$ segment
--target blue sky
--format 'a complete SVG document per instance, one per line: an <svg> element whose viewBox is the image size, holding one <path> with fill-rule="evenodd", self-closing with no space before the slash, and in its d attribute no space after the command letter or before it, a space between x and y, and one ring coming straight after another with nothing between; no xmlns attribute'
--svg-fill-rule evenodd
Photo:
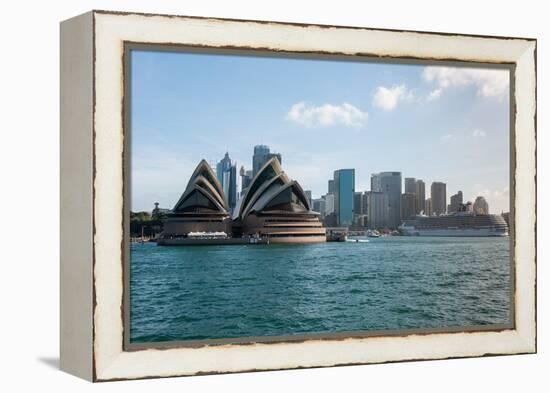
<svg viewBox="0 0 550 393"><path fill-rule="evenodd" d="M170 209L182 193L193 170L202 158L213 163L219 161L228 150L231 159L250 170L254 144L266 144L275 152L281 153L285 172L317 197L327 192L327 180L331 178L335 169L356 168L356 191L369 190L371 172L401 171L403 177L422 178L426 183L427 198L431 181L447 182L447 197L461 189L467 201L484 194L494 214L509 210L509 74L507 70L492 69L317 60L163 52L133 51L131 61L132 115L132 174L131 207L132 211L151 210L155 201Z"/></svg>

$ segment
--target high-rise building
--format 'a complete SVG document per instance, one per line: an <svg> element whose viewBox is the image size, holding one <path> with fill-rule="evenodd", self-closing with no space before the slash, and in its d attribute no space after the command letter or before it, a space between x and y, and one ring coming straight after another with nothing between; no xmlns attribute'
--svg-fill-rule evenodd
<svg viewBox="0 0 550 393"><path fill-rule="evenodd" d="M385 193L373 191L369 191L365 193L367 197L367 204L368 208L367 213L367 224L368 228L373 229L379 229L387 227L389 210L388 201L388 195Z"/></svg>
<svg viewBox="0 0 550 393"><path fill-rule="evenodd" d="M231 160L228 154L228 152L226 152L224 157L216 164L216 175L221 184L222 183L223 177L223 172L227 171L232 165L232 164Z"/></svg>
<svg viewBox="0 0 550 393"><path fill-rule="evenodd" d="M316 212L320 213L322 219L325 215L325 210L326 202L324 198L319 198L317 199L313 199L312 204L312 210Z"/></svg>
<svg viewBox="0 0 550 393"><path fill-rule="evenodd" d="M236 164L233 164L226 151L224 158L217 163L216 168L216 175L221 185L228 202L228 206L231 213L237 202L237 175Z"/></svg>
<svg viewBox="0 0 550 393"><path fill-rule="evenodd" d="M383 172L371 175L371 191L387 193L388 198L388 221L387 226L391 228L396 228L400 225L401 217L401 203L402 183L401 172Z"/></svg>
<svg viewBox="0 0 550 393"><path fill-rule="evenodd" d="M401 194L401 221L411 219L415 217L416 213L416 194L407 192Z"/></svg>
<svg viewBox="0 0 550 393"><path fill-rule="evenodd" d="M463 203L463 195L462 191L458 191L457 194L452 195L450 198L450 202L448 212L450 213L459 211L460 207Z"/></svg>
<svg viewBox="0 0 550 393"><path fill-rule="evenodd" d="M367 211L366 210L367 204L364 199L368 198L364 192L354 192L354 217L353 222L354 226L361 227L365 226L366 224Z"/></svg>
<svg viewBox="0 0 550 393"><path fill-rule="evenodd" d="M420 214L425 211L425 184L422 179L417 179L415 184L416 190L416 214Z"/></svg>
<svg viewBox="0 0 550 393"><path fill-rule="evenodd" d="M381 190L382 188L381 183L381 179L379 175L380 174L371 174L371 191L378 192L382 192Z"/></svg>
<svg viewBox="0 0 550 393"><path fill-rule="evenodd" d="M489 206L486 200L483 196L478 196L474 202L473 207L473 211L477 214L489 214Z"/></svg>
<svg viewBox="0 0 550 393"><path fill-rule="evenodd" d="M414 178L405 178L404 181L405 187L404 191L405 193L416 194L416 179Z"/></svg>
<svg viewBox="0 0 550 393"><path fill-rule="evenodd" d="M337 219L337 225L342 227L347 226L351 226L353 222L354 206L355 178L355 169L341 169L334 172L335 202L334 206Z"/></svg>
<svg viewBox="0 0 550 393"><path fill-rule="evenodd" d="M431 197L432 211L434 215L440 215L446 213L447 204L446 191L446 184L442 182L432 182L431 189Z"/></svg>
<svg viewBox="0 0 550 393"><path fill-rule="evenodd" d="M335 184L334 179L329 179L328 182L328 193L330 194L334 194L335 192Z"/></svg>
<svg viewBox="0 0 550 393"><path fill-rule="evenodd" d="M325 216L330 215L328 214L334 213L335 209L335 199L334 194L333 194L330 193L325 195Z"/></svg>
<svg viewBox="0 0 550 393"><path fill-rule="evenodd" d="M365 196L363 192L355 192L354 195L354 214L358 215L365 214L363 210L364 205L363 200Z"/></svg>
<svg viewBox="0 0 550 393"><path fill-rule="evenodd" d="M252 177L254 177L258 172L271 158L276 157L279 161L280 164L282 164L282 159L281 154L277 153L271 153L269 147L265 145L256 145L254 148L253 160Z"/></svg>
<svg viewBox="0 0 550 393"><path fill-rule="evenodd" d="M323 218L323 222L326 227L337 227L337 220L335 212L335 199L334 194L328 193L323 197L325 202Z"/></svg>
<svg viewBox="0 0 550 393"><path fill-rule="evenodd" d="M433 214L433 212L431 198L429 198L425 200L425 209L424 214L427 216L432 216Z"/></svg>
<svg viewBox="0 0 550 393"><path fill-rule="evenodd" d="M310 209L312 206L312 192L309 190L305 190L304 193L305 194L309 204Z"/></svg>
<svg viewBox="0 0 550 393"><path fill-rule="evenodd" d="M252 171L250 170L245 170L244 166L241 166L240 170L241 182L241 194L247 189L250 184L252 180Z"/></svg>

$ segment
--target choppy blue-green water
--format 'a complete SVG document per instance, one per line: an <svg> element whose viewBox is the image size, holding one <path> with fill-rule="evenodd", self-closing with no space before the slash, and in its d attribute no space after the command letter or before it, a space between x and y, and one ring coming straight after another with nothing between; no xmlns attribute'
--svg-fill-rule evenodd
<svg viewBox="0 0 550 393"><path fill-rule="evenodd" d="M130 269L130 342L151 342L259 336L285 336L294 334L426 328L468 327L511 323L509 238L462 238L388 237L377 239L371 238L368 243L329 243L310 245L189 246L175 247L158 246L153 243L131 244Z"/></svg>

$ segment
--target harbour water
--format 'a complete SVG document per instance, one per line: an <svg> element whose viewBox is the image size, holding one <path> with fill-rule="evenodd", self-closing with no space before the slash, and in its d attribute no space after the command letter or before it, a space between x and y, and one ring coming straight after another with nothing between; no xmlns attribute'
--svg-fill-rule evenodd
<svg viewBox="0 0 550 393"><path fill-rule="evenodd" d="M370 238L368 242L325 243L310 245L246 245L162 247L153 243L131 244L130 266L130 341L135 343L259 336L285 336L294 334L426 328L472 327L482 325L509 324L511 320L509 238L468 238L386 237Z"/></svg>

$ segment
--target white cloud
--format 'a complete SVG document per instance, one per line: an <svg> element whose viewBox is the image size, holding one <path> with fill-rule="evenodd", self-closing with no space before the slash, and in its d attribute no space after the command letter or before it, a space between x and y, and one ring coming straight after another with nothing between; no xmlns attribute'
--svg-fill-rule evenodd
<svg viewBox="0 0 550 393"><path fill-rule="evenodd" d="M408 100L412 100L414 97L412 91L407 89L406 85L402 84L400 85L394 85L393 87L389 88L382 86L377 87L373 99L373 105L382 109L389 111L393 110L397 106L400 101Z"/></svg>
<svg viewBox="0 0 550 393"><path fill-rule="evenodd" d="M448 141L452 139L453 137L453 135L451 134L445 134L440 137L440 140L444 141Z"/></svg>
<svg viewBox="0 0 550 393"><path fill-rule="evenodd" d="M483 196L489 204L489 211L494 214L498 214L502 211L509 211L510 199L509 187L507 186L501 189L478 188L471 198L471 201L474 202L477 196Z"/></svg>
<svg viewBox="0 0 550 393"><path fill-rule="evenodd" d="M442 90L443 92L442 88L437 88L430 92L430 93L427 98L428 101L432 101L437 99L441 96Z"/></svg>
<svg viewBox="0 0 550 393"><path fill-rule="evenodd" d="M486 137L486 135L487 135L485 131L478 129L474 129L472 134L474 138L475 137Z"/></svg>
<svg viewBox="0 0 550 393"><path fill-rule="evenodd" d="M436 88L429 95L428 100L432 100L438 98L445 89L453 87L468 86L473 85L477 87L477 95L484 97L496 97L502 99L508 93L509 83L509 71L501 69L486 69L454 67L428 66L423 69L422 78L427 82L431 82L436 84Z"/></svg>
<svg viewBox="0 0 550 393"><path fill-rule="evenodd" d="M287 114L286 118L300 125L308 127L325 127L339 125L350 127L361 127L365 125L368 118L368 113L348 103L344 103L340 105L325 104L320 106L314 106L304 102L300 102L293 105Z"/></svg>

